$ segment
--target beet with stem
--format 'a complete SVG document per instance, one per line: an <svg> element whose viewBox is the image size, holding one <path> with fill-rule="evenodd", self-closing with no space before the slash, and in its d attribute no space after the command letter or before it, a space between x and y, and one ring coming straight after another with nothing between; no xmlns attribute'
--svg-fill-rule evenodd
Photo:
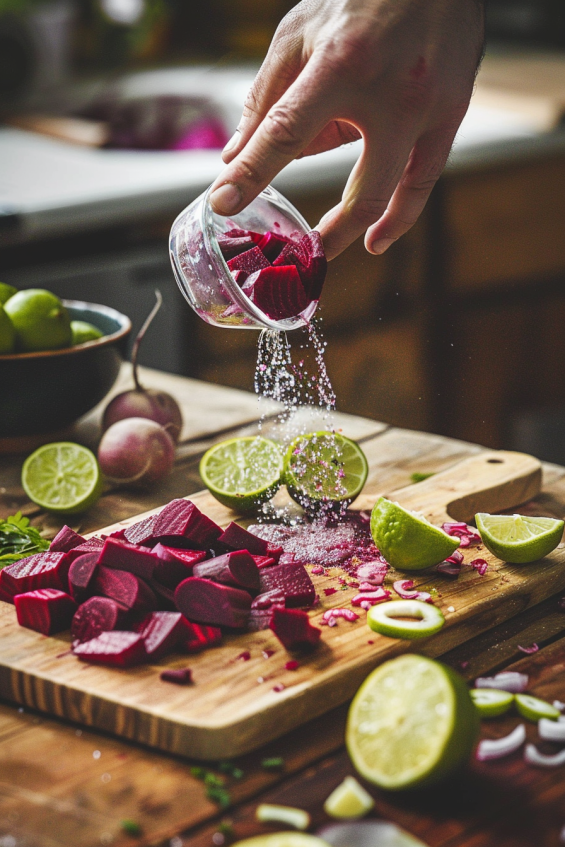
<svg viewBox="0 0 565 847"><path fill-rule="evenodd" d="M60 590L51 588L43 588L20 594L15 595L14 600L18 624L36 631L48 636L59 632L68 628L77 607L76 603L69 594Z"/></svg>

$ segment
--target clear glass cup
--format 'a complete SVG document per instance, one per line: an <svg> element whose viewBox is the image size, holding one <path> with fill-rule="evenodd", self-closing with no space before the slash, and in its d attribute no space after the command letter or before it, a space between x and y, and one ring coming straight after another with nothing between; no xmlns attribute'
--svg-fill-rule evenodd
<svg viewBox="0 0 565 847"><path fill-rule="evenodd" d="M210 189L203 193L178 216L172 227L170 237L170 256L175 277L181 291L192 308L204 320L216 326L240 329L270 329L287 331L307 325L317 307L317 301L312 301L300 315L282 320L274 320L262 312L246 295L233 278L219 247L217 237L228 230L235 228L251 230L262 233L273 230L289 237L297 231L304 235L311 229L298 211L273 186L267 186L248 207L238 214L227 218L214 213L209 202Z"/></svg>

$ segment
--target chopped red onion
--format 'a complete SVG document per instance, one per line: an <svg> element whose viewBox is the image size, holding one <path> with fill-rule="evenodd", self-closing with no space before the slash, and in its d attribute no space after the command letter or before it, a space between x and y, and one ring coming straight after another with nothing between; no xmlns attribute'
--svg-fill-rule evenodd
<svg viewBox="0 0 565 847"><path fill-rule="evenodd" d="M559 700L554 700L552 704L554 708L562 712L565 710L565 703Z"/></svg>
<svg viewBox="0 0 565 847"><path fill-rule="evenodd" d="M523 693L527 688L529 683L529 679L528 675L517 672L508 671L499 673L492 677L478 678L475 681L475 688L493 688L507 691L510 693Z"/></svg>
<svg viewBox="0 0 565 847"><path fill-rule="evenodd" d="M444 561L449 563L458 564L463 564L463 555L458 548Z"/></svg>
<svg viewBox="0 0 565 847"><path fill-rule="evenodd" d="M458 577L461 571L461 565L457 563L450 561L453 557L450 557L450 560L446 560L437 565L436 571L444 575Z"/></svg>
<svg viewBox="0 0 565 847"><path fill-rule="evenodd" d="M285 686L283 683L279 683L274 686L273 687L273 691L278 693L283 691L284 689L285 691Z"/></svg>
<svg viewBox="0 0 565 847"><path fill-rule="evenodd" d="M374 584L366 582L357 585L357 588L362 592L369 591L374 591L376 586Z"/></svg>
<svg viewBox="0 0 565 847"><path fill-rule="evenodd" d="M325 588L324 590L323 588L325 596L330 596L338 592L336 588Z"/></svg>
<svg viewBox="0 0 565 847"><path fill-rule="evenodd" d="M237 660L247 661L251 659L251 656L250 651L246 650L242 652L236 657L236 661Z"/></svg>
<svg viewBox="0 0 565 847"><path fill-rule="evenodd" d="M264 659L268 659L269 658L276 653L275 652L275 651L271 649L267 649L262 651L262 655Z"/></svg>
<svg viewBox="0 0 565 847"><path fill-rule="evenodd" d="M524 761L534 766L548 768L558 767L565 764L565 748L556 754L548 755L540 753L534 744L527 744L524 751Z"/></svg>
<svg viewBox="0 0 565 847"><path fill-rule="evenodd" d="M286 662L285 667L286 670L291 671L297 670L299 666L299 662L296 660L290 660Z"/></svg>
<svg viewBox="0 0 565 847"><path fill-rule="evenodd" d="M479 534L474 528L469 526L463 522L447 522L442 524L442 529L448 535L460 538L460 547L462 548L472 546L481 542L481 538Z"/></svg>
<svg viewBox="0 0 565 847"><path fill-rule="evenodd" d="M476 754L477 761L485 761L505 757L516 751L526 741L526 732L524 724L520 724L508 735L498 739L484 739L479 743Z"/></svg>
<svg viewBox="0 0 565 847"><path fill-rule="evenodd" d="M362 605L368 602L371 606L381 602L390 599L391 592L379 586L377 589L371 592L365 592L357 594L351 601L353 606L360 606L363 608L367 607Z"/></svg>
<svg viewBox="0 0 565 847"><path fill-rule="evenodd" d="M488 568L488 563L485 559L481 558L477 558L470 562L471 566L478 572L480 576L483 576L486 572Z"/></svg>
<svg viewBox="0 0 565 847"><path fill-rule="evenodd" d="M332 619L337 623L337 618L343 618L351 622L359 619L359 615L358 615L350 609L342 608L336 608L325 611L322 617L322 622L330 625L336 625L331 623Z"/></svg>
<svg viewBox="0 0 565 847"><path fill-rule="evenodd" d="M318 575L321 575L325 573L324 567L317 565L313 567L312 566L311 573Z"/></svg>
<svg viewBox="0 0 565 847"><path fill-rule="evenodd" d="M381 585L383 583L388 570L388 566L387 562L373 561L364 563L357 567L356 575L360 582L366 582L376 586Z"/></svg>
<svg viewBox="0 0 565 847"><path fill-rule="evenodd" d="M538 644L534 642L530 646L526 647L519 645L517 647L518 650L528 655L534 654L538 652L539 648Z"/></svg>
<svg viewBox="0 0 565 847"><path fill-rule="evenodd" d="M403 599L409 600L413 599L425 602L429 602L432 600L430 593L416 590L411 590L414 584L413 580L406 579L404 580L398 580L393 583L393 588L398 595Z"/></svg>
<svg viewBox="0 0 565 847"><path fill-rule="evenodd" d="M561 743L565 743L565 722L552 720L545 718L541 718L538 722L538 732L541 739Z"/></svg>

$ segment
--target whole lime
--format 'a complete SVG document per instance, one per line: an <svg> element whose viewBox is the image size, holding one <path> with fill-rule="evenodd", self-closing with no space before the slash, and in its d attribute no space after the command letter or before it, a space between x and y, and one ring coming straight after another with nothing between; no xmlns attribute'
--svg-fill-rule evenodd
<svg viewBox="0 0 565 847"><path fill-rule="evenodd" d="M8 354L14 351L15 344L15 329L10 319L6 313L3 306L0 303L0 354Z"/></svg>
<svg viewBox="0 0 565 847"><path fill-rule="evenodd" d="M72 345L72 335L69 314L59 299L49 291L41 289L26 289L16 293L8 300L4 307L16 330L16 347L21 351L26 352L57 349Z"/></svg>
<svg viewBox="0 0 565 847"><path fill-rule="evenodd" d="M17 289L13 286L6 283L0 282L0 304L3 304L7 302L7 300L17 293Z"/></svg>
<svg viewBox="0 0 565 847"><path fill-rule="evenodd" d="M103 334L96 326L84 321L77 320L75 321L71 321L72 341L73 346L102 338Z"/></svg>

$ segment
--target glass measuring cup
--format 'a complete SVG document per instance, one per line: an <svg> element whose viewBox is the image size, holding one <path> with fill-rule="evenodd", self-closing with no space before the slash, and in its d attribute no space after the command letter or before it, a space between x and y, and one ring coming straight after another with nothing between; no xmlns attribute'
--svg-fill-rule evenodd
<svg viewBox="0 0 565 847"><path fill-rule="evenodd" d="M317 307L317 300L311 301L303 312L293 317L276 321L263 313L246 295L235 281L220 250L217 236L233 228L251 230L262 233L273 230L287 237L298 232L302 235L310 231L308 224L296 209L271 186L267 186L248 207L238 214L227 218L214 213L209 202L210 189L203 193L178 216L172 227L170 237L170 257L177 284L188 303L202 319L216 326L240 329L269 329L286 331L307 325Z"/></svg>

